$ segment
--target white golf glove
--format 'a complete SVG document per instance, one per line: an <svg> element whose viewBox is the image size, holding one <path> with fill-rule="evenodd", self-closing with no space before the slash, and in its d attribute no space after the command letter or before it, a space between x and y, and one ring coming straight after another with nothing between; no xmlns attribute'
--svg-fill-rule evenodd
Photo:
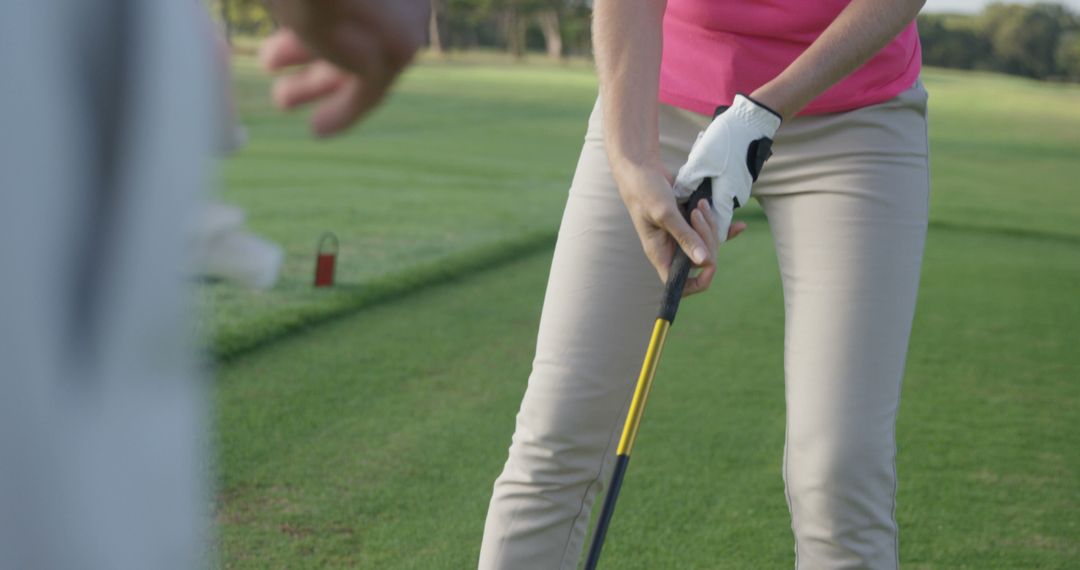
<svg viewBox="0 0 1080 570"><path fill-rule="evenodd" d="M732 105L720 113L698 137L689 154L686 164L679 170L674 185L675 196L680 202L685 201L697 188L705 178L712 178L712 205L717 221L719 243L726 241L734 209L748 203L751 192L751 183L755 181L765 161L771 154L772 139L781 122L780 115L743 95L737 95Z"/></svg>

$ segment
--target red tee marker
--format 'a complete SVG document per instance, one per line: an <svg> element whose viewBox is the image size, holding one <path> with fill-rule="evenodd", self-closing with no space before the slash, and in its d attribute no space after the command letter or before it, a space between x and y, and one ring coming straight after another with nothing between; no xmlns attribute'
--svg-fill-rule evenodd
<svg viewBox="0 0 1080 570"><path fill-rule="evenodd" d="M314 287L331 287L334 283L334 276L336 261L339 245L336 235L330 232L326 232L319 239L317 247L317 257L315 269L314 282ZM331 247L327 248L328 243Z"/></svg>

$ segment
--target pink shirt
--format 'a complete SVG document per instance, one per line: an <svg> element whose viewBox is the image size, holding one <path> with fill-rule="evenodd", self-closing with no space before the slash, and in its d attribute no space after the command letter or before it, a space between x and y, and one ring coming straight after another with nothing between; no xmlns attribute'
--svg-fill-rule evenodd
<svg viewBox="0 0 1080 570"><path fill-rule="evenodd" d="M811 44L848 4L848 0L668 0L663 26L664 41L659 90L660 102L704 114L712 114L717 106L731 104L736 93L749 94L779 74ZM914 21L867 63L815 99L799 114L818 114L844 111L886 101L915 84L921 68L921 49Z"/></svg>

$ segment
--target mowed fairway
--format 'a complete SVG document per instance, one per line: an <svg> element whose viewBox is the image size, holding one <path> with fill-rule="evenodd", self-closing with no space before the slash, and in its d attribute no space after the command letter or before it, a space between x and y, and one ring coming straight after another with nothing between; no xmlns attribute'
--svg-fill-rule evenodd
<svg viewBox="0 0 1080 570"><path fill-rule="evenodd" d="M581 64L570 68L462 65L422 66L411 73L391 101L352 134L329 142L312 139L304 112L284 116L270 105L266 80L249 58L236 60L238 109L250 134L250 144L228 160L223 171L223 200L246 207L251 227L285 246L286 259L281 282L271 291L256 295L224 285L209 288L206 296L214 309L209 324L219 354L241 349L300 325L364 302L366 285L388 275L409 271L418 282L438 273L447 257L467 258L480 250L486 257L501 257L548 246L560 216L562 193L577 156L577 142L595 96L591 71ZM336 290L311 293L316 240L325 231L333 231L341 240Z"/></svg>
<svg viewBox="0 0 1080 570"><path fill-rule="evenodd" d="M904 568L1073 568L1080 565L1080 355L1080 195L1080 89L992 76L931 70L923 76L931 93L934 188L931 226L899 424L899 517ZM501 468L530 365L551 250L528 252L262 346L220 365L215 391L218 442L220 565L226 568L465 569L475 565L491 483ZM397 96L374 121L342 142L307 142L300 117L273 117L260 98L265 84L249 73L241 78L242 106L254 136L249 153L225 166L226 197L247 207L254 227L286 244L291 256L283 288L260 296L222 288L211 291L236 335L266 325L266 315L327 301L306 287L312 231L328 224L356 245L344 277L356 287L420 264L555 230L594 89L586 70L531 66L425 64L408 75ZM722 251L722 280L708 294L687 301L669 341L605 552L604 567L635 569L789 568L794 559L780 466L784 430L782 297L767 222L750 208L749 231ZM399 181L423 181L412 203Z"/></svg>

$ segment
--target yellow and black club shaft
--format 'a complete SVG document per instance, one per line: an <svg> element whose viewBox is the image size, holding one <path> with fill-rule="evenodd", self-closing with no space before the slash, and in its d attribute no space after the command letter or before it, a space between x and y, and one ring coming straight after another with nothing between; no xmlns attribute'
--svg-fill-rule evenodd
<svg viewBox="0 0 1080 570"><path fill-rule="evenodd" d="M645 406L669 329L674 320L692 264L686 253L677 247L660 308L620 439L614 468L592 539L585 568L589 570L596 569L607 531L609 527L643 415ZM684 216L689 222L689 215L701 200L711 200L711 180L706 178L685 204Z"/></svg>

